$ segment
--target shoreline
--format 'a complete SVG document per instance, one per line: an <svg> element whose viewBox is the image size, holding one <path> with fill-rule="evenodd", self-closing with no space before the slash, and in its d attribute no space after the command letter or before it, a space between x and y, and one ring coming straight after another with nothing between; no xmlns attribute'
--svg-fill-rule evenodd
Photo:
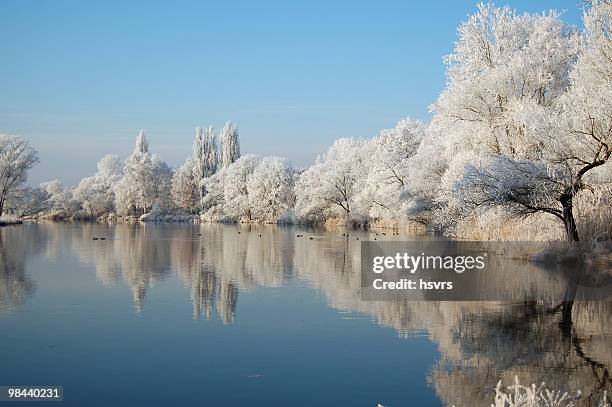
<svg viewBox="0 0 612 407"><path fill-rule="evenodd" d="M8 226L12 226L19 225L24 223L24 221L20 219L4 219L0 217L0 227Z"/></svg>

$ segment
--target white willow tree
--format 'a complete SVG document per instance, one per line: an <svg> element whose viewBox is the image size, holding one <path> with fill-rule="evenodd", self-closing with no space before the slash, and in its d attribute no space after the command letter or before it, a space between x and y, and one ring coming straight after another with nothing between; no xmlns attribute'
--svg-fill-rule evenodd
<svg viewBox="0 0 612 407"><path fill-rule="evenodd" d="M295 177L295 173L288 159L276 157L265 157L258 164L251 175L247 178L247 187L248 195L253 211L253 217L260 221L270 223L275 223L293 207L295 203L294 183Z"/></svg>
<svg viewBox="0 0 612 407"><path fill-rule="evenodd" d="M168 206L171 186L172 170L155 154L151 154L148 149L148 141L142 130L137 138L134 152L126 159L122 177L115 186L115 205L118 213L122 215L142 215L150 211L154 205L164 208Z"/></svg>
<svg viewBox="0 0 612 407"><path fill-rule="evenodd" d="M5 205L12 195L17 194L24 188L28 173L33 166L38 163L38 158L36 150L30 146L28 142L20 137L5 135L0 135L0 216L5 212Z"/></svg>
<svg viewBox="0 0 612 407"><path fill-rule="evenodd" d="M73 192L74 199L78 201L88 216L97 217L112 213L114 210L114 203L115 199L114 192L114 186L122 178L122 165L118 156L109 154L101 158L97 165L98 172L95 175L82 179ZM141 148L147 149L145 138L141 140L139 135L139 139L142 143Z"/></svg>
<svg viewBox="0 0 612 407"><path fill-rule="evenodd" d="M235 124L231 122L227 122L222 129L220 134L221 146L221 163L222 167L227 167L236 161L240 156L240 146L238 136L238 130Z"/></svg>
<svg viewBox="0 0 612 407"><path fill-rule="evenodd" d="M612 3L608 1L595 1L583 17L586 30L576 64L568 75L569 81L567 90L545 104L539 102L542 98L551 97L546 91L538 98L526 98L513 101L513 124L529 142L530 149L526 149L521 155L516 153L521 150L498 151L480 162L467 165L465 176L457 183L455 196L459 196L459 203L470 208L502 207L512 215L525 216L540 212L551 214L562 221L568 241L579 241L579 235L573 213L574 198L579 191L593 188L589 181L595 182L594 171L608 162L612 153L612 38ZM574 59L572 55L566 55L567 63L571 64ZM556 74L561 78L567 73L563 64L564 69Z"/></svg>

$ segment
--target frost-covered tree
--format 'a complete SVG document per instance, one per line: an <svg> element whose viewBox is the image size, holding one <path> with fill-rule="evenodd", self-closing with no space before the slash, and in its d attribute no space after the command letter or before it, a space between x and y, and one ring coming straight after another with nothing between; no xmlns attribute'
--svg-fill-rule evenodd
<svg viewBox="0 0 612 407"><path fill-rule="evenodd" d="M468 208L489 208L495 206L502 207L513 215L524 216L539 212L549 213L563 222L568 241L579 241L579 235L573 213L574 198L580 190L592 188L588 182L596 180L596 169L605 165L612 154L612 80L612 38L612 4L608 1L595 1L584 16L586 34L574 68L569 74L569 88L561 95L546 106L532 99L526 99L516 103L514 109L514 121L524 136L537 146L536 153L524 158L510 152L502 152L466 166L465 177L456 185L456 195L462 204L469 203Z"/></svg>
<svg viewBox="0 0 612 407"><path fill-rule="evenodd" d="M38 158L36 150L30 146L28 142L20 137L5 135L0 135L0 216L5 210L5 205L12 195L19 194L24 187L29 170L38 162Z"/></svg>
<svg viewBox="0 0 612 407"><path fill-rule="evenodd" d="M17 190L15 193L11 194L5 205L5 212L20 218L32 217L43 213L49 209L48 201L49 197L48 193L42 187L34 188L27 186Z"/></svg>
<svg viewBox="0 0 612 407"><path fill-rule="evenodd" d="M276 157L266 157L261 160L247 180L247 187L248 195L253 211L253 217L258 220L270 223L275 223L294 206L295 202L294 183L295 173L288 159Z"/></svg>
<svg viewBox="0 0 612 407"><path fill-rule="evenodd" d="M138 137L137 135L135 151L144 154L148 153L149 145L144 130L140 130Z"/></svg>
<svg viewBox="0 0 612 407"><path fill-rule="evenodd" d="M200 197L199 188L193 173L193 162L191 159L187 159L185 163L175 171L172 181L172 185L171 194L173 201L177 207L189 212L192 212L200 206Z"/></svg>
<svg viewBox="0 0 612 407"><path fill-rule="evenodd" d="M235 124L231 122L227 122L222 129L220 134L221 144L221 163L222 167L227 167L236 161L240 156L240 148L238 136L238 130Z"/></svg>
<svg viewBox="0 0 612 407"><path fill-rule="evenodd" d="M446 58L447 70L447 86L433 106L432 126L435 133L443 134L439 148L444 150L443 158L448 164L448 171L441 177L438 201L443 207L447 207L447 219L454 219L460 209L451 198L453 186L463 174L463 166L492 155L505 155L518 159L539 159L542 155L541 143L525 131L521 117L526 104L552 110L569 85L569 74L579 53L580 37L576 30L563 23L556 12L534 15L517 13L508 7L498 8L489 3L478 5L478 11L458 28L459 37L452 54Z"/></svg>
<svg viewBox="0 0 612 407"><path fill-rule="evenodd" d="M209 176L216 172L219 166L219 155L216 136L213 126L209 126L204 132L203 141L204 141L203 146L205 167L207 170L206 176Z"/></svg>
<svg viewBox="0 0 612 407"><path fill-rule="evenodd" d="M540 157L541 149L539 142L525 133L520 118L525 103L547 108L552 106L562 96L569 85L569 74L579 53L580 35L576 30L562 22L557 12L541 14L518 14L508 7L497 8L490 3L478 5L478 11L458 28L459 36L453 53L446 58L447 70L447 86L433 106L434 120L448 136L446 143L448 157L453 158L457 152L467 150L482 154L502 154L521 159L526 158L532 159Z"/></svg>
<svg viewBox="0 0 612 407"><path fill-rule="evenodd" d="M382 130L380 134L370 142L369 171L366 182L366 187L361 192L364 198L371 201L370 217L377 219L388 219L401 220L406 219L408 214L407 201L403 196L404 192L412 181L410 177L417 178L417 172L411 166L411 160L416 153L425 134L426 127L421 121L410 119L402 119L395 128Z"/></svg>
<svg viewBox="0 0 612 407"><path fill-rule="evenodd" d="M215 221L223 220L224 216L224 193L225 179L227 171L227 167L224 167L212 176L205 179L203 183L205 187L204 194L202 201L202 211L206 220Z"/></svg>
<svg viewBox="0 0 612 407"><path fill-rule="evenodd" d="M237 221L252 221L254 209L253 204L250 198L248 185L250 178L259 162L257 156L248 153L226 168L223 187L224 192L223 213Z"/></svg>
<svg viewBox="0 0 612 407"><path fill-rule="evenodd" d="M408 162L410 177L410 181L402 192L401 196L408 218L417 222L438 227L449 223L447 219L439 219L444 215L441 210L446 199L443 194L442 178L448 169L448 161L444 154L442 139L444 135L436 131L434 126L430 124L427 128L424 136L415 154Z"/></svg>
<svg viewBox="0 0 612 407"><path fill-rule="evenodd" d="M213 127L208 127L204 132L199 126L196 130L196 134L193 146L192 156L191 158L194 181L198 188L199 200L203 199L205 191L205 187L204 180L212 176L217 170L219 166L219 156L216 139Z"/></svg>
<svg viewBox="0 0 612 407"><path fill-rule="evenodd" d="M97 165L98 172L93 176L82 179L77 187L73 191L74 198L80 203L82 208L88 216L98 217L103 215L112 213L114 210L114 203L115 199L114 192L114 186L122 178L122 165L118 156L109 154L101 158ZM140 142L146 144L146 139L142 139L139 135Z"/></svg>
<svg viewBox="0 0 612 407"><path fill-rule="evenodd" d="M72 190L68 188L65 188L59 180L56 179L51 181L45 182L40 185L41 188L48 197L47 202L48 208L53 211L54 215L61 217L71 217L79 210L79 203L74 199Z"/></svg>
<svg viewBox="0 0 612 407"><path fill-rule="evenodd" d="M343 138L334 142L324 156L318 159L316 163L301 174L296 184L296 213L305 222L320 222L331 218L335 218L347 221L351 220L362 221L369 211L368 204L358 200L360 192L364 186L367 175L366 160L368 144L364 141L347 138Z"/></svg>
<svg viewBox="0 0 612 407"><path fill-rule="evenodd" d="M143 215L152 209L154 205L164 208L168 206L172 179L172 170L155 154L151 154L148 150L148 141L142 131L137 138L135 151L126 159L122 177L115 187L115 205L118 212L123 215Z"/></svg>

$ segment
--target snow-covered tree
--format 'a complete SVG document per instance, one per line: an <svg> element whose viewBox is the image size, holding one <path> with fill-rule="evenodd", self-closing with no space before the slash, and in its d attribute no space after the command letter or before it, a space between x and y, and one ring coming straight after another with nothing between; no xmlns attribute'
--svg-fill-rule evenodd
<svg viewBox="0 0 612 407"><path fill-rule="evenodd" d="M43 213L49 209L48 201L49 197L48 193L42 187L34 188L27 186L26 187L20 188L15 192L11 194L5 205L5 212L20 218L32 217Z"/></svg>
<svg viewBox="0 0 612 407"><path fill-rule="evenodd" d="M193 146L192 160L193 164L193 169L196 179L199 180L210 176L216 172L218 165L218 155L216 139L213 127L209 127L203 131L199 126L196 130L196 135Z"/></svg>
<svg viewBox="0 0 612 407"><path fill-rule="evenodd" d="M362 221L369 211L369 207L360 205L359 193L364 186L367 175L366 158L367 143L361 140L343 138L334 142L325 155L318 159L316 163L301 174L296 184L296 213L305 222L317 222L324 221L330 218L335 218L347 221L352 220Z"/></svg>
<svg viewBox="0 0 612 407"><path fill-rule="evenodd" d="M38 158L36 150L30 146L28 142L21 137L6 135L0 135L0 216L4 212L6 202L10 199L12 194L18 194L24 187L29 170L38 162Z"/></svg>
<svg viewBox="0 0 612 407"><path fill-rule="evenodd" d="M51 181L45 182L40 185L41 189L43 189L48 197L47 202L48 208L53 211L55 215L62 217L71 217L79 210L79 203L74 199L72 190L68 188L65 188L59 180L56 179Z"/></svg>
<svg viewBox="0 0 612 407"><path fill-rule="evenodd" d="M115 205L118 212L123 215L141 215L151 210L155 204L162 208L167 207L169 203L172 175L171 169L155 154L151 154L148 150L148 141L142 131L137 138L135 150L125 162L123 175L115 187Z"/></svg>
<svg viewBox="0 0 612 407"><path fill-rule="evenodd" d="M450 168L461 168L470 162L464 160L502 154L519 159L539 159L542 155L542 144L525 131L521 117L526 104L551 110L569 85L569 74L579 53L580 37L576 30L563 23L556 12L541 14L518 14L508 7L498 8L489 3L478 5L478 11L458 28L459 36L453 53L446 58L447 70L447 86L433 106L434 115L432 122L436 132L444 134L441 147ZM452 186L458 179L451 179L449 172L445 177L440 198L449 197Z"/></svg>
<svg viewBox="0 0 612 407"><path fill-rule="evenodd" d="M437 131L434 126L430 123L420 144L415 154L408 162L410 177L410 181L402 192L401 196L408 218L417 222L438 227L448 225L448 221L441 212L441 208L446 199L443 195L444 191L442 179L448 169L448 161L444 154L443 139L444 135Z"/></svg>
<svg viewBox="0 0 612 407"><path fill-rule="evenodd" d="M253 211L253 217L258 220L265 222L277 222L281 216L287 213L295 205L294 182L294 171L289 161L285 158L273 157L265 157L259 163L247 180L247 187L248 195Z"/></svg>
<svg viewBox="0 0 612 407"><path fill-rule="evenodd" d="M539 212L549 213L563 222L568 241L579 241L579 235L573 213L574 196L581 190L589 187L589 176L609 161L612 154L612 80L612 38L612 3L605 1L594 1L584 17L586 31L584 41L574 68L569 74L568 89L546 104L540 103L540 99L526 98L513 102L513 123L525 139L530 140L531 149L516 155L517 150L495 151L491 158L485 157L479 162L467 165L465 175L461 181L457 183L456 194L462 204L469 203L468 208L488 208L500 205L512 215L527 215ZM573 61L572 55L567 55L568 64ZM567 74L565 67L558 75ZM547 93L540 98L551 97Z"/></svg>
<svg viewBox="0 0 612 407"><path fill-rule="evenodd" d="M560 105L560 121L553 115L550 127L553 132L547 135L546 142L548 155L547 159L554 164L563 166L567 176L563 191L558 197L562 207L561 215L568 237L575 241L579 239L572 210L575 197L580 190L592 189L591 184L603 179L609 183L612 182L612 172L610 166L612 151L612 87L612 2L608 0L594 0L584 15L585 35L585 45L570 76L571 86L562 99ZM558 132L563 139L558 140L555 136Z"/></svg>
<svg viewBox="0 0 612 407"><path fill-rule="evenodd" d="M209 126L204 132L203 141L204 141L203 146L205 166L207 170L206 176L209 176L216 172L219 166L219 155L216 136L213 126Z"/></svg>
<svg viewBox="0 0 612 407"><path fill-rule="evenodd" d="M227 171L227 167L221 169L212 176L205 179L203 183L205 187L204 194L202 201L202 211L204 215L204 219L211 221L218 221L224 219L224 193L225 179Z"/></svg>
<svg viewBox="0 0 612 407"><path fill-rule="evenodd" d="M216 139L213 127L209 127L203 132L201 128L197 126L191 159L194 181L198 188L199 199L201 202L204 197L205 189L204 180L212 176L217 170L219 166L219 156Z"/></svg>
<svg viewBox="0 0 612 407"><path fill-rule="evenodd" d="M541 149L538 141L526 134L520 121L522 106L527 103L543 107L551 107L564 93L569 84L569 74L579 53L580 37L577 31L560 20L558 13L552 12L541 14L518 14L508 7L497 8L490 3L478 5L478 11L458 28L459 36L453 53L446 58L447 68L447 87L433 106L436 120L448 134L447 147L447 156L452 157L458 151L468 150L483 154L502 154L521 159L539 157Z"/></svg>
<svg viewBox="0 0 612 407"><path fill-rule="evenodd" d="M88 216L98 217L113 212L115 199L114 192L114 186L122 178L122 166L119 157L115 155L108 154L101 158L97 165L98 172L93 176L82 179L77 187L73 191L74 198L80 203L82 208ZM142 139L141 142L146 144L146 139Z"/></svg>
<svg viewBox="0 0 612 407"><path fill-rule="evenodd" d="M369 171L366 182L366 187L361 192L364 199L371 201L370 217L377 219L387 219L402 220L407 218L407 202L402 195L412 181L410 177L417 178L417 172L411 166L411 160L416 153L425 134L426 127L421 121L410 119L402 119L395 128L382 130L380 134L370 142Z"/></svg>
<svg viewBox="0 0 612 407"><path fill-rule="evenodd" d="M177 170L175 172L172 181L171 195L174 202L177 207L189 212L196 210L200 205L200 199L199 188L193 173L193 162L191 159L187 159L185 163Z"/></svg>
<svg viewBox="0 0 612 407"><path fill-rule="evenodd" d="M144 130L140 130L138 137L137 135L135 151L144 154L148 153L149 145Z"/></svg>
<svg viewBox="0 0 612 407"><path fill-rule="evenodd" d="M254 209L249 196L249 190L248 186L249 180L259 162L257 156L248 153L226 168L224 179L224 195L223 210L224 214L238 221L252 221Z"/></svg>
<svg viewBox="0 0 612 407"><path fill-rule="evenodd" d="M221 144L221 163L222 167L227 167L236 161L240 156L240 148L238 136L238 130L235 124L231 122L227 122L222 129L220 134Z"/></svg>

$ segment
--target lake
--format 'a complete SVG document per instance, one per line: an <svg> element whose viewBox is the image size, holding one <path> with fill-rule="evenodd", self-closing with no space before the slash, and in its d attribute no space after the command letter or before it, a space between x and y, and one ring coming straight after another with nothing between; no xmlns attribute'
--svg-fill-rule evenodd
<svg viewBox="0 0 612 407"><path fill-rule="evenodd" d="M546 382L548 388L583 391L579 405L596 406L604 390L612 395L612 307L609 302L575 302L570 309L543 301L527 301L504 304L493 302L362 301L360 295L359 244L376 232L352 231L348 239L341 233L287 227L231 225L42 223L0 228L0 385L63 385L65 406L125 406L148 405L235 406L398 406L490 406L498 379L509 385L516 374L523 384ZM539 281L540 271L533 269L518 281L494 282L500 289ZM379 232L379 239L429 239L401 231L399 236Z"/></svg>

